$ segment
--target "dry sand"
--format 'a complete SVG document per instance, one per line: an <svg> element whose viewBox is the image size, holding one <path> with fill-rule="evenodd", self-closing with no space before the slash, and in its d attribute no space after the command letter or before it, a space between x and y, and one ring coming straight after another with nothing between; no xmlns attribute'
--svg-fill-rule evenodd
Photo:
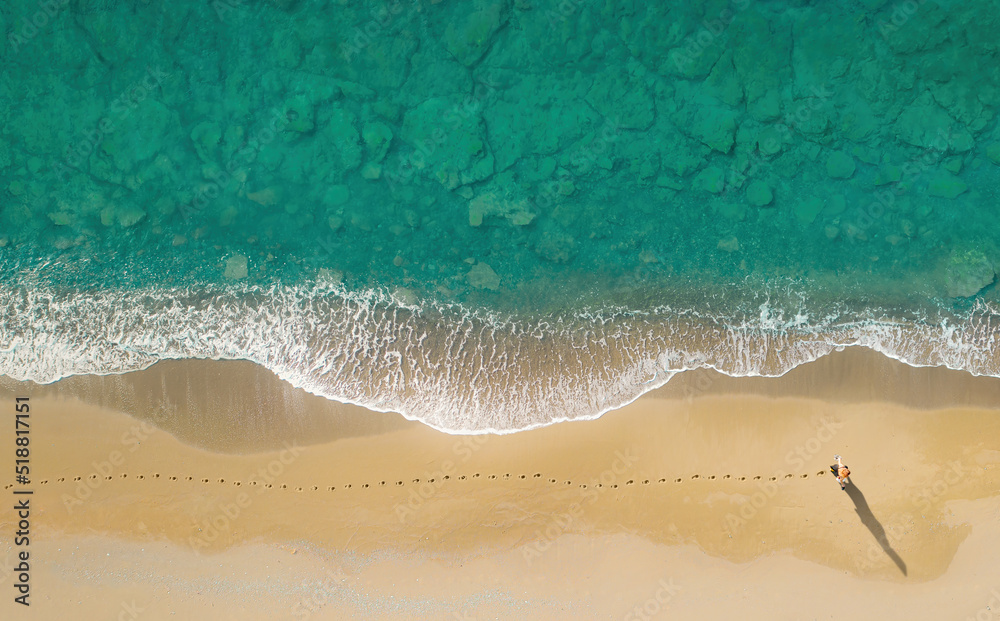
<svg viewBox="0 0 1000 621"><path fill-rule="evenodd" d="M1000 501L996 471L1000 460L1000 381L942 369L912 369L870 353L850 350L802 367L780 379L732 379L709 372L690 373L657 392L596 421L569 423L507 436L449 436L401 418L334 404L289 387L250 363L174 362L117 378L74 378L48 387L0 383L11 422L15 395L32 397L31 609L14 605L15 516L11 508L0 511L0 574L3 586L0 619L718 619L1000 619ZM855 474L843 493L827 468L839 452ZM0 446L13 447L13 424L0 429ZM14 498L10 476L3 478L6 498Z"/></svg>

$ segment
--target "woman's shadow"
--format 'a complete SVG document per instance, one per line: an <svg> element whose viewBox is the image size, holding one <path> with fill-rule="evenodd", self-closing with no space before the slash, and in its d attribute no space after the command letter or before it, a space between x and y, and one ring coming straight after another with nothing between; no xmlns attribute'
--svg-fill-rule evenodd
<svg viewBox="0 0 1000 621"><path fill-rule="evenodd" d="M906 564L891 546L888 540L885 529L873 514L863 494L852 480L847 486L846 491L854 503L856 511L862 522L869 530L884 551L906 577L907 573Z"/></svg>

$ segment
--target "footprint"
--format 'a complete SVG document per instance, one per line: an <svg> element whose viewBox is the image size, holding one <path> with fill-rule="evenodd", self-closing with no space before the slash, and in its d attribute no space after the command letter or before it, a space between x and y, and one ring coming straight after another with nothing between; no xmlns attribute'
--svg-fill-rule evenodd
<svg viewBox="0 0 1000 621"><path fill-rule="evenodd" d="M761 480L762 477L758 475L753 477L753 480Z"/></svg>
<svg viewBox="0 0 1000 621"><path fill-rule="evenodd" d="M526 479L526 475L525 474L521 474L520 476L519 474L519 479L523 480Z"/></svg>
<svg viewBox="0 0 1000 621"><path fill-rule="evenodd" d="M783 477L787 479L794 477L793 476L792 474L791 474L787 474Z"/></svg>
<svg viewBox="0 0 1000 621"><path fill-rule="evenodd" d="M714 475L712 475L707 478L710 480L715 480L716 478L716 476Z"/></svg>
<svg viewBox="0 0 1000 621"><path fill-rule="evenodd" d="M700 475L696 474L691 477L693 479L699 479L700 477Z"/></svg>
<svg viewBox="0 0 1000 621"><path fill-rule="evenodd" d="M803 474L799 477L803 479L808 478L809 475L807 474Z"/></svg>
<svg viewBox="0 0 1000 621"><path fill-rule="evenodd" d="M681 478L677 478L675 481L675 483L681 483L682 481L682 479Z"/></svg>
<svg viewBox="0 0 1000 621"><path fill-rule="evenodd" d="M540 478L541 476L541 474L540 473L536 473L532 476L535 478Z"/></svg>
<svg viewBox="0 0 1000 621"><path fill-rule="evenodd" d="M746 477L744 476L742 476L737 479L740 481L745 481L746 479Z"/></svg>
<svg viewBox="0 0 1000 621"><path fill-rule="evenodd" d="M724 475L723 478L725 480L727 480L731 478L731 475L727 474L728 475Z"/></svg>

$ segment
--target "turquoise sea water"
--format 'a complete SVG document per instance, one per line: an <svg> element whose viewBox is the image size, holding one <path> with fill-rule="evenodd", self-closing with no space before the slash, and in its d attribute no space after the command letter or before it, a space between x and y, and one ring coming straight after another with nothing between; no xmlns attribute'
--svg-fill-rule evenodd
<svg viewBox="0 0 1000 621"><path fill-rule="evenodd" d="M999 12L994 2L937 0L747 0L633 2L629 0L183 0L171 3L97 0L12 0L1 6L0 128L0 374L43 382L78 373L112 373L142 368L164 358L246 358L328 398L396 411L449 431L510 431L567 419L594 417L666 382L677 371L707 365L734 375L775 375L846 345L865 345L912 364L944 364L979 374L1000 375L1000 298L995 283L1000 264Z"/></svg>

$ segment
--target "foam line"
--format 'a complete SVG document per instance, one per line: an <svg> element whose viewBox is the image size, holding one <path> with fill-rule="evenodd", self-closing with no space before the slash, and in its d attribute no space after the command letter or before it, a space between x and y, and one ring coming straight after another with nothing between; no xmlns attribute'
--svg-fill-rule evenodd
<svg viewBox="0 0 1000 621"><path fill-rule="evenodd" d="M389 293L373 290L353 293L339 285L318 284L307 287L286 286L60 292L36 288L7 291L0 300L0 374L47 384L71 375L121 373L142 369L162 359L244 359L262 365L286 381L319 396L384 412L393 411L448 433L509 433L564 421L591 419L631 402L686 370L708 366L731 376L776 376L846 346L864 346L912 366L944 366L980 375L1000 376L1000 310L982 301L960 316L943 310L939 316L904 320L879 310L849 311L839 308L820 317L800 308L782 309L763 304L753 312L725 317L665 306L640 311L623 308L589 309L535 318L501 317L487 312L429 302L419 307L398 304Z"/></svg>

